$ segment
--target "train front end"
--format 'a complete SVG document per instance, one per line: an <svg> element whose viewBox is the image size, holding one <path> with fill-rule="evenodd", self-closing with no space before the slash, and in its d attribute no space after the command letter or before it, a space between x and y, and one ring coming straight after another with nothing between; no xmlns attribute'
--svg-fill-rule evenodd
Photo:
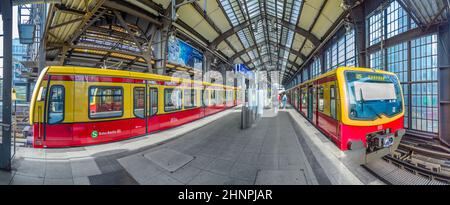
<svg viewBox="0 0 450 205"><path fill-rule="evenodd" d="M388 72L368 69L353 69L349 70L345 70L338 74L341 83L340 90L342 94L341 104L342 102L341 113L342 113L340 127L341 141L340 148L345 151L347 155L360 164L368 163L373 160L378 159L388 154L392 154L398 147L402 138L405 134L404 123L404 100L401 85L396 75Z"/></svg>

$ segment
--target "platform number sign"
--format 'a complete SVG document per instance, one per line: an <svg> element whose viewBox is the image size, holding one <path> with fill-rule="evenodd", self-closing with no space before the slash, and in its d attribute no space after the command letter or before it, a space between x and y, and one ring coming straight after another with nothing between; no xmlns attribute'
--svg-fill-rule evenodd
<svg viewBox="0 0 450 205"><path fill-rule="evenodd" d="M98 132L94 130L93 132L92 130L91 137L93 138L97 138L98 136Z"/></svg>

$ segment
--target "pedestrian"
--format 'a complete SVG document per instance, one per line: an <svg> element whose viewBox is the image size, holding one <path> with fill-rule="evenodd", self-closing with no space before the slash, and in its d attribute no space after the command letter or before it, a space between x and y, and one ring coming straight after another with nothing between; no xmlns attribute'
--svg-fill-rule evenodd
<svg viewBox="0 0 450 205"><path fill-rule="evenodd" d="M287 108L286 107L287 97L285 93L283 93L282 101L283 105L283 109Z"/></svg>
<svg viewBox="0 0 450 205"><path fill-rule="evenodd" d="M278 101L278 105L276 106L281 107L281 93L277 95Z"/></svg>

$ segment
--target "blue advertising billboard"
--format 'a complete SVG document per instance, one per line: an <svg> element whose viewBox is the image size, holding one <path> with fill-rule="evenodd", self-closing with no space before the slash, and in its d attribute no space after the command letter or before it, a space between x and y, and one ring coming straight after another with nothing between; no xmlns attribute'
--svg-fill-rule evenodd
<svg viewBox="0 0 450 205"><path fill-rule="evenodd" d="M202 70L203 60L203 53L202 53L185 42L177 38L173 40L168 42L168 59L169 63L172 63L187 67L190 67L195 69Z"/></svg>
<svg viewBox="0 0 450 205"><path fill-rule="evenodd" d="M253 76L253 72L243 64L236 64L235 67L235 73L241 73L249 77L252 77Z"/></svg>

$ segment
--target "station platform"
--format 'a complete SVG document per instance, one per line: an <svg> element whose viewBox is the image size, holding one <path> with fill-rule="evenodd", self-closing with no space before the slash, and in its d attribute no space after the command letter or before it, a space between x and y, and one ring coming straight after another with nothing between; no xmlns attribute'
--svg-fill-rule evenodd
<svg viewBox="0 0 450 205"><path fill-rule="evenodd" d="M360 166L347 161L340 150L296 111L289 108L277 111L271 109L265 110L261 119L250 129L240 130L240 108L237 107L170 130L128 140L101 145L74 148L48 149L20 148L13 163L13 172L0 172L0 184L39 184L112 185L131 184L166 185L254 185L282 185L353 184L384 184Z"/></svg>

